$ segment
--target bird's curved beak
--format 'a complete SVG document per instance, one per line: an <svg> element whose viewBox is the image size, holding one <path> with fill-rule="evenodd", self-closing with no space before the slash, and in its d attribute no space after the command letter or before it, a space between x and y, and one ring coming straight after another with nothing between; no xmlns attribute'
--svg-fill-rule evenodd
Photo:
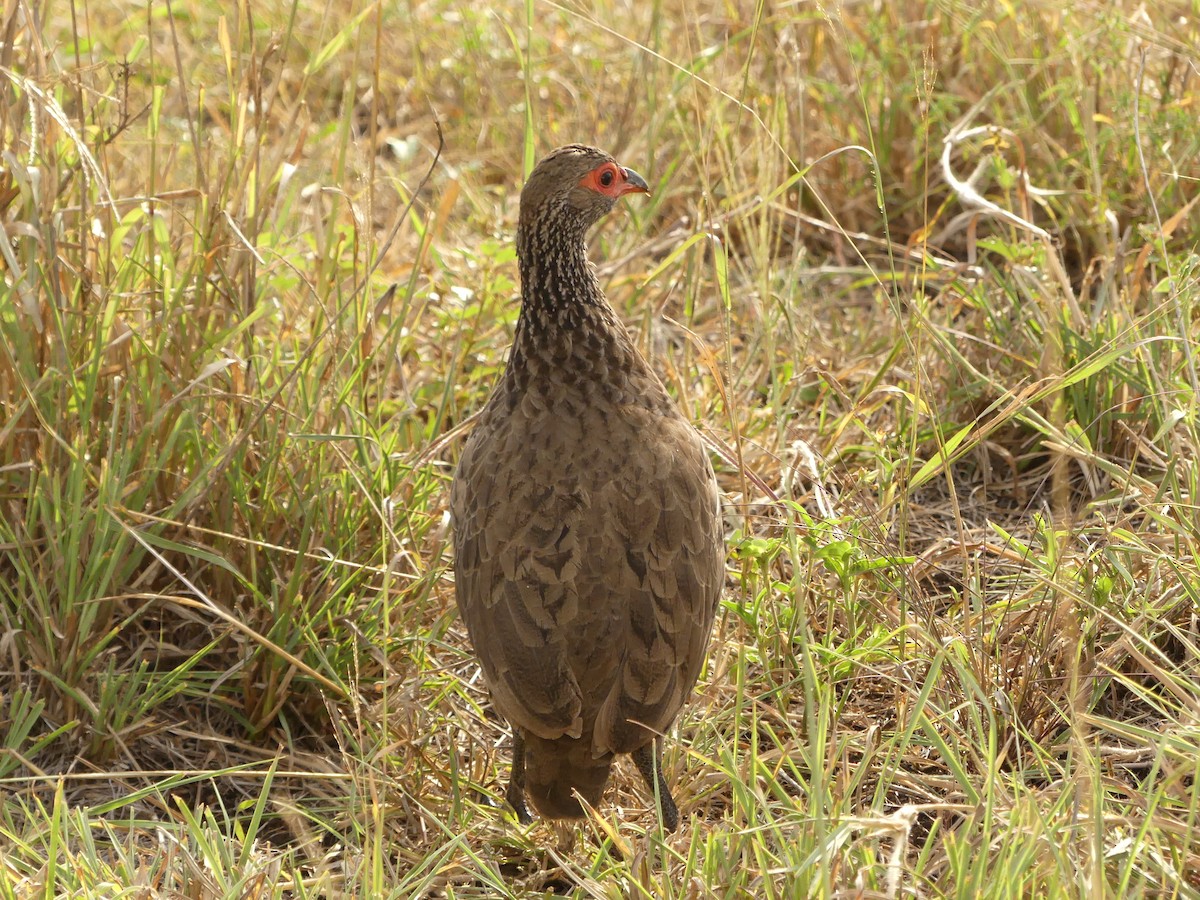
<svg viewBox="0 0 1200 900"><path fill-rule="evenodd" d="M618 196L630 193L650 193L649 186L643 177L632 169L622 167L625 179Z"/></svg>

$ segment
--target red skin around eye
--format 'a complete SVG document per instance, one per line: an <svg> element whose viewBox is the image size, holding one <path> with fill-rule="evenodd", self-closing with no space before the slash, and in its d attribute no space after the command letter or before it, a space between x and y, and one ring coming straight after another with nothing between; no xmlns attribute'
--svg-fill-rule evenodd
<svg viewBox="0 0 1200 900"><path fill-rule="evenodd" d="M639 175L610 162L603 164L587 174L579 181L579 185L602 195L616 199L625 194L638 192L649 193L648 189L643 179ZM607 171L612 173L612 180L606 187L601 179Z"/></svg>

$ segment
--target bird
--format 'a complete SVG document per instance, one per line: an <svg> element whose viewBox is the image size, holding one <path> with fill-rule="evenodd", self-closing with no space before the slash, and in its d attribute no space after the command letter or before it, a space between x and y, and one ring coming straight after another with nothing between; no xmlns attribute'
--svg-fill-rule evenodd
<svg viewBox="0 0 1200 900"><path fill-rule="evenodd" d="M662 770L662 738L696 684L705 658L724 577L725 555L718 484L702 436L677 407L604 294L587 255L586 234L623 196L650 192L645 178L597 148L574 143L551 151L532 170L521 192L516 242L522 301L507 364L462 449L451 489L456 601L496 709L512 727L512 766L505 798L522 824L532 822L525 796L547 820L577 820L599 804L616 755L630 754L659 809L659 822L668 833L678 828L679 812Z"/></svg>

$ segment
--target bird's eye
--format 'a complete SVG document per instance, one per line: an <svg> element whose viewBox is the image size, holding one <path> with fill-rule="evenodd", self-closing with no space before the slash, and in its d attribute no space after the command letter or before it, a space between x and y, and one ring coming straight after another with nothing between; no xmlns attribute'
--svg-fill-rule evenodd
<svg viewBox="0 0 1200 900"><path fill-rule="evenodd" d="M608 188L613 184L615 177L614 171L610 168L600 174L598 180L601 186Z"/></svg>

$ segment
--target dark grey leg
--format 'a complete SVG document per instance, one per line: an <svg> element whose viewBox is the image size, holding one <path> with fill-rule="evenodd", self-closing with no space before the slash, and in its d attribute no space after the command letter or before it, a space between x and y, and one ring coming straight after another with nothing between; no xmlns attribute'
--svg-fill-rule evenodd
<svg viewBox="0 0 1200 900"><path fill-rule="evenodd" d="M519 727L513 726L513 737L512 763L509 782L506 792L506 799L515 812L519 822L524 825L534 821L526 806L525 797L525 744L523 732Z"/></svg>
<svg viewBox="0 0 1200 900"><path fill-rule="evenodd" d="M660 820L665 831L671 833L677 829L679 822L678 810L662 772L661 755L661 744L656 738L652 743L645 745L634 752L632 758L652 795L656 798L660 808Z"/></svg>

